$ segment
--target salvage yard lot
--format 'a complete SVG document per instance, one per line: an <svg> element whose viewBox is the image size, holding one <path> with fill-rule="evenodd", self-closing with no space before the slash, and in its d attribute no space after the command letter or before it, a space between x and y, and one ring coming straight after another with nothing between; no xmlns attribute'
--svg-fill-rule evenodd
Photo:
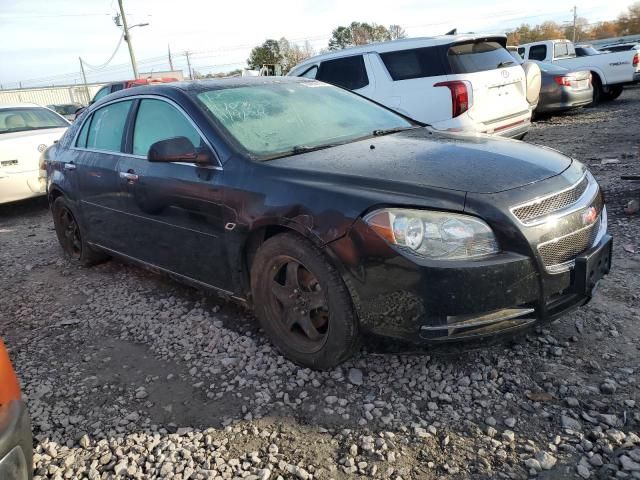
<svg viewBox="0 0 640 480"><path fill-rule="evenodd" d="M278 355L247 313L240 308L116 260L89 269L75 268L62 259L46 203L40 200L0 207L0 334L6 341L24 387L33 422L36 478L301 478L525 478L534 473L540 478L608 478L621 469L621 478L640 478L640 411L639 387L640 363L640 255L640 216L624 214L624 204L640 195L638 184L622 181L619 175L640 173L640 89L629 89L615 102L536 122L526 141L555 148L588 164L606 192L610 230L614 237L614 270L602 283L591 305L514 341L450 356L441 351L420 355L375 355L364 352L335 370L321 373L299 368Z"/></svg>

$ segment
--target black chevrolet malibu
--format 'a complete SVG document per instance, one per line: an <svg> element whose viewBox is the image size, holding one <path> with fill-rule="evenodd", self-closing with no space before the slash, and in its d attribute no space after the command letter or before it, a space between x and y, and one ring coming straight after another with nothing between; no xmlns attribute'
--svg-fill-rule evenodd
<svg viewBox="0 0 640 480"><path fill-rule="evenodd" d="M288 358L311 368L329 368L351 356L363 336L427 345L517 331L536 322L549 321L589 300L597 281L609 271L611 251L603 196L594 178L581 163L550 149L509 140L439 132L412 121L355 94L313 80L286 78L254 78L167 84L127 90L106 97L89 108L56 145L46 151L49 196L57 235L66 254L77 263L90 264L108 255L125 259L252 306L270 339Z"/></svg>

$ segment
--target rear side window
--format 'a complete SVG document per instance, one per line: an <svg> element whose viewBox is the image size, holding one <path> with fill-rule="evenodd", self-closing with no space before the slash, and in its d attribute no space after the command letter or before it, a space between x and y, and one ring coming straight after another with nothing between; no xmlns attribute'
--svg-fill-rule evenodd
<svg viewBox="0 0 640 480"><path fill-rule="evenodd" d="M492 70L505 66L510 66L515 64L514 59L504 47L497 42L491 41L483 41L481 42L471 42L452 45L448 50L447 55L450 68L452 74L456 74L471 73Z"/></svg>
<svg viewBox="0 0 640 480"><path fill-rule="evenodd" d="M302 77L313 79L315 79L318 71L318 66L314 65L299 76Z"/></svg>
<svg viewBox="0 0 640 480"><path fill-rule="evenodd" d="M87 142L88 131L90 126L91 121L91 117L87 118L82 127L82 129L79 134L77 139L76 144L77 147L86 148Z"/></svg>
<svg viewBox="0 0 640 480"><path fill-rule="evenodd" d="M423 48L383 53L380 56L388 71L394 81L400 80L429 77L445 75L446 73L437 49L430 47Z"/></svg>
<svg viewBox="0 0 640 480"><path fill-rule="evenodd" d="M123 102L114 103L101 108L94 113L88 131L86 148L93 149L115 152L122 152L123 134L126 122L127 116L131 107L132 101L121 101Z"/></svg>
<svg viewBox="0 0 640 480"><path fill-rule="evenodd" d="M522 58L524 59L525 49L524 47L519 47L517 50L518 55Z"/></svg>
<svg viewBox="0 0 640 480"><path fill-rule="evenodd" d="M546 59L547 53L547 49L546 45L536 45L529 48L529 59L534 60L542 61Z"/></svg>
<svg viewBox="0 0 640 480"><path fill-rule="evenodd" d="M571 56L575 55L575 49L572 45L570 46L568 42L562 42L554 44L554 58L564 57Z"/></svg>
<svg viewBox="0 0 640 480"><path fill-rule="evenodd" d="M321 64L315 79L328 83L352 90L360 89L369 84L363 57L359 55L350 57L326 61Z"/></svg>

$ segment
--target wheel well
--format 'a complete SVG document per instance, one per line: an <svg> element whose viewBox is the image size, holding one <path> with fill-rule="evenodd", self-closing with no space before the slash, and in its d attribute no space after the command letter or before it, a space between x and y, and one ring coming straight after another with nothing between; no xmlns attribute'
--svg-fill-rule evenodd
<svg viewBox="0 0 640 480"><path fill-rule="evenodd" d="M48 197L50 205L58 198L58 197L63 196L63 192L56 188L54 188L50 190Z"/></svg>
<svg viewBox="0 0 640 480"><path fill-rule="evenodd" d="M590 72L592 76L592 85L595 78L602 86L602 82L600 76L597 72L593 71L590 71Z"/></svg>

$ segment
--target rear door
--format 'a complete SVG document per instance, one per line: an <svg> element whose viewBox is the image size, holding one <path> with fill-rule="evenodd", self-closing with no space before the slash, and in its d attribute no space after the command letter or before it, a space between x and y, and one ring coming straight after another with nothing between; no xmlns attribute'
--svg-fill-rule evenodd
<svg viewBox="0 0 640 480"><path fill-rule="evenodd" d="M465 80L471 82L473 94L472 106L468 112L469 117L478 122L485 123L489 127L507 122L512 119L529 115L529 105L526 99L526 81L524 71L504 47L496 41L483 40L479 41L464 42L450 45L446 53L446 59L449 69L448 80Z"/></svg>
<svg viewBox="0 0 640 480"><path fill-rule="evenodd" d="M446 70L439 47L432 46L419 48L369 54L370 59L376 79L375 100L414 119L427 123L433 123L451 119L451 95L447 89L433 88L435 84L446 79Z"/></svg>
<svg viewBox="0 0 640 480"><path fill-rule="evenodd" d="M79 204L84 222L88 231L88 239L105 247L119 251L123 248L128 236L119 213L122 207L117 166L124 153L126 126L133 101L125 100L110 103L96 110L85 120L71 149L70 159L65 166L67 176L74 182L79 193Z"/></svg>
<svg viewBox="0 0 640 480"><path fill-rule="evenodd" d="M128 141L130 154L122 158L118 164L119 176L119 189L123 204L122 221L126 226L127 236L126 248L123 253L152 265L222 289L229 286L229 271L223 243L225 229L222 179L223 171L216 159L213 164L204 166L185 162L157 163L147 161L147 154L151 145L158 141L180 136L188 138L195 146L210 153L214 157L213 150L189 116L176 104L166 98L149 96L140 98Z"/></svg>

